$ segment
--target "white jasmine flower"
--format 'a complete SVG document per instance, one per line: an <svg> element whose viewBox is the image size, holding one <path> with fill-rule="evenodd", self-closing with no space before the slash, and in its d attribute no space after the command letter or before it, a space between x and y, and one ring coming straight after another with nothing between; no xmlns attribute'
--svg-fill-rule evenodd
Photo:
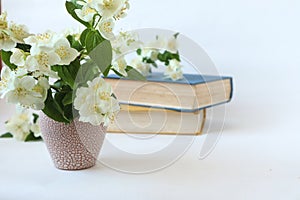
<svg viewBox="0 0 300 200"><path fill-rule="evenodd" d="M14 70L16 77L21 77L28 74L28 70L24 67L17 67L19 68L15 69L15 72Z"/></svg>
<svg viewBox="0 0 300 200"><path fill-rule="evenodd" d="M144 58L145 57L150 59L155 62L156 61L158 60L159 51L158 50L154 50L145 48L143 50L142 48L142 52L141 56Z"/></svg>
<svg viewBox="0 0 300 200"><path fill-rule="evenodd" d="M48 91L50 87L48 79L44 77L39 77L37 81L37 83L33 89L33 91L38 93L42 96L40 98L43 103L47 98L47 91ZM41 105L35 104L33 108L36 110L41 110L41 107L44 107L44 104Z"/></svg>
<svg viewBox="0 0 300 200"><path fill-rule="evenodd" d="M27 57L26 62L25 64L27 69L32 72L37 71L41 72L48 76L52 78L59 78L56 72L52 71L51 68L52 65L55 65L59 63L61 59L60 58L54 51L48 51L39 50L42 48L36 48L37 51L33 51L33 49L31 49L31 55Z"/></svg>
<svg viewBox="0 0 300 200"><path fill-rule="evenodd" d="M126 17L127 15L126 11L130 9L130 5L128 0L126 0L123 6L119 11L120 12L116 12L118 13L114 15L115 20L116 19L120 19Z"/></svg>
<svg viewBox="0 0 300 200"><path fill-rule="evenodd" d="M30 71L34 71L38 70L45 73L54 78L58 77L51 71L50 66L57 65L57 64L62 65L68 65L80 54L77 50L70 47L69 41L64 37L58 35L51 32L46 33L41 35L35 36L31 36L25 40L28 44L33 45L30 51L31 55L27 59L26 64Z"/></svg>
<svg viewBox="0 0 300 200"><path fill-rule="evenodd" d="M122 58L118 58L113 64L113 67L112 68L119 72L121 74L126 77L128 75L126 71L127 65L127 63L124 57L120 57Z"/></svg>
<svg viewBox="0 0 300 200"><path fill-rule="evenodd" d="M88 87L82 87L77 90L76 95L74 102L74 107L79 111L80 117L79 121L88 122L94 125L99 125L103 122L106 127L114 118L114 117L120 108L117 101L112 97L112 90L110 85L104 81L104 79L100 77L98 77L93 80L94 81L88 82Z"/></svg>
<svg viewBox="0 0 300 200"><path fill-rule="evenodd" d="M120 13L124 7L124 6L128 6L125 3L127 2L124 0L101 0L99 1L93 1L91 4L93 5L93 9L94 7L104 19L112 18L120 14Z"/></svg>
<svg viewBox="0 0 300 200"><path fill-rule="evenodd" d="M175 72L171 72L170 75L169 73L167 77L172 79L174 81L179 80L183 78L183 72L181 71L173 71Z"/></svg>
<svg viewBox="0 0 300 200"><path fill-rule="evenodd" d="M20 43L24 43L24 39L30 36L28 29L25 25L19 25L12 23L11 25L10 23L9 29L11 34L10 35L15 42Z"/></svg>
<svg viewBox="0 0 300 200"><path fill-rule="evenodd" d="M66 38L62 38L55 43L54 48L56 54L60 57L60 61L56 64L63 65L69 65L72 61L76 60L75 59L79 54L79 52L75 49L70 47L70 43L69 42Z"/></svg>
<svg viewBox="0 0 300 200"><path fill-rule="evenodd" d="M24 66L25 64L26 57L26 53L22 50L17 48L13 48L15 49L12 49L12 56L10 58L10 62L18 66Z"/></svg>
<svg viewBox="0 0 300 200"><path fill-rule="evenodd" d="M77 40L79 40L81 35L80 32L81 34L82 30L79 26L78 28L66 28L63 32L61 37L65 37L65 38L70 35L72 36Z"/></svg>
<svg viewBox="0 0 300 200"><path fill-rule="evenodd" d="M172 60L171 60L169 64L166 68L164 75L168 78L171 78L173 81L178 80L183 78L182 66L180 62L178 60L174 59Z"/></svg>
<svg viewBox="0 0 300 200"><path fill-rule="evenodd" d="M41 137L41 132L40 127L38 122L36 123L31 125L30 129L33 133L35 137Z"/></svg>
<svg viewBox="0 0 300 200"><path fill-rule="evenodd" d="M78 89L76 93L76 98L74 100L74 105L77 110L82 110L82 109L84 105L86 101L87 103L88 98L90 95L90 89L88 88L83 87L79 89Z"/></svg>
<svg viewBox="0 0 300 200"><path fill-rule="evenodd" d="M168 40L167 44L166 49L167 50L172 53L177 53L178 49L178 43L176 38L174 37L172 37L172 38Z"/></svg>
<svg viewBox="0 0 300 200"><path fill-rule="evenodd" d="M9 51L10 51L14 48L15 48L17 44L10 36L7 31L0 31L0 50Z"/></svg>
<svg viewBox="0 0 300 200"><path fill-rule="evenodd" d="M178 49L178 43L177 39L173 36L168 40L161 36L157 36L155 41L149 43L146 47L158 49L166 50L172 53L177 53Z"/></svg>
<svg viewBox="0 0 300 200"><path fill-rule="evenodd" d="M14 88L13 84L15 77L15 73L8 68L7 66L3 66L2 70L1 71L0 89L0 98L4 98L5 94Z"/></svg>
<svg viewBox="0 0 300 200"><path fill-rule="evenodd" d="M114 121L116 114L119 112L120 108L119 104L117 100L111 96L110 101L106 101L108 102L106 109L107 107L107 111L105 115L103 117L105 127L106 126L113 121Z"/></svg>
<svg viewBox="0 0 300 200"><path fill-rule="evenodd" d="M8 27L7 16L7 12L3 12L0 16L0 30L6 30Z"/></svg>
<svg viewBox="0 0 300 200"><path fill-rule="evenodd" d="M167 71L177 71L182 69L182 67L181 62L176 59L173 59L169 61L169 65L167 67Z"/></svg>
<svg viewBox="0 0 300 200"><path fill-rule="evenodd" d="M104 108L108 106L104 104L103 105L103 100L102 102L96 101L96 99L94 96L90 95L89 97L88 95L87 101L82 105L82 109L80 110L79 111L80 116L79 120L83 122L88 122L95 126L97 125L101 125L99 124L104 123L104 116L102 108ZM76 106L75 109L77 109Z"/></svg>
<svg viewBox="0 0 300 200"><path fill-rule="evenodd" d="M31 50L32 49L39 47L45 47L52 48L54 44L54 40L56 40L57 36L54 32L50 31L48 31L42 34L34 35L29 36L29 37L24 39L25 43L30 45L32 46Z"/></svg>
<svg viewBox="0 0 300 200"><path fill-rule="evenodd" d="M141 73L143 76L147 76L149 75L151 71L151 67L150 64L145 63L142 61L142 57L138 57L134 59L133 59L130 64L130 66L131 66Z"/></svg>
<svg viewBox="0 0 300 200"><path fill-rule="evenodd" d="M126 54L128 51L135 50L141 47L142 42L141 42L137 33L133 32L120 32L115 38L115 39L111 41L112 46L114 55L114 58L118 57L119 55Z"/></svg>
<svg viewBox="0 0 300 200"><path fill-rule="evenodd" d="M167 42L163 37L159 36L158 35L154 41L149 43L145 45L145 48L150 48L159 50L161 49L163 50L167 50Z"/></svg>
<svg viewBox="0 0 300 200"><path fill-rule="evenodd" d="M80 9L76 9L75 12L79 18L83 20L83 21L90 22L92 21L95 14L97 13L95 9L92 8L87 5L85 5Z"/></svg>
<svg viewBox="0 0 300 200"><path fill-rule="evenodd" d="M93 80L94 81L88 81L88 83L87 83L89 88L92 88L93 92L94 90L96 94L99 94L99 96L101 99L105 99L111 96L112 94L112 89L110 84L106 83L104 79L100 77L98 77Z"/></svg>
<svg viewBox="0 0 300 200"><path fill-rule="evenodd" d="M88 6L92 8L93 8L102 2L102 0L84 0L80 1L77 1L77 4L80 5L84 6Z"/></svg>
<svg viewBox="0 0 300 200"><path fill-rule="evenodd" d="M14 83L14 89L9 91L5 96L6 97L8 102L10 103L19 104L25 107L30 107L37 110L40 110L44 108L44 102L43 95L37 91L34 91L34 90L36 86L36 81L33 77L27 76L20 78L15 78Z"/></svg>
<svg viewBox="0 0 300 200"><path fill-rule="evenodd" d="M100 32L103 37L108 40L113 40L114 38L113 30L115 25L114 20L111 18L107 19L101 19L101 20L98 26Z"/></svg>
<svg viewBox="0 0 300 200"><path fill-rule="evenodd" d="M25 110L22 110L17 113L5 124L6 130L12 134L15 139L20 141L24 141L28 135L29 135L32 124L33 119L32 115L29 111Z"/></svg>

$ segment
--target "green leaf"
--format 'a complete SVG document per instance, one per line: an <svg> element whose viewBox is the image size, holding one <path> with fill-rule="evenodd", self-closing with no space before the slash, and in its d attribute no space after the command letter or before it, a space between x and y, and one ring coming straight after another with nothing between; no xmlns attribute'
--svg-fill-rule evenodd
<svg viewBox="0 0 300 200"><path fill-rule="evenodd" d="M22 44L18 43L16 47L17 48L23 50L25 52L30 52L31 46L31 45L26 44Z"/></svg>
<svg viewBox="0 0 300 200"><path fill-rule="evenodd" d="M86 46L86 47L88 54L101 44L104 41L106 41L101 35L99 32L94 30L95 31L91 31L87 34L85 42Z"/></svg>
<svg viewBox="0 0 300 200"><path fill-rule="evenodd" d="M165 53L160 53L158 56L158 60L160 60L160 61L165 63L165 65L168 65L170 61L171 60L175 59L179 61L180 61L180 57L179 53L174 53L174 54L168 51L163 52Z"/></svg>
<svg viewBox="0 0 300 200"><path fill-rule="evenodd" d="M62 91L55 94L55 99L57 103L58 103L62 110L63 114L63 115L67 120L71 122L74 119L73 114L73 108L72 95L71 98L70 103L67 103L69 97L67 97L68 95L73 93L73 91L68 88L64 87Z"/></svg>
<svg viewBox="0 0 300 200"><path fill-rule="evenodd" d="M64 79L65 77L64 81L72 88L74 87L75 79L76 79L76 75L74 76L73 77L72 73L68 67L62 67L62 71L64 75ZM71 65L70 66L71 68Z"/></svg>
<svg viewBox="0 0 300 200"><path fill-rule="evenodd" d="M62 115L64 112L63 107L64 109L64 106L62 102L66 94L65 92L56 92L54 96L54 99L57 103L61 109L61 110Z"/></svg>
<svg viewBox="0 0 300 200"><path fill-rule="evenodd" d="M87 29L89 28L85 29L81 34L80 37L80 41L82 45L82 46L86 46L86 39L88 34L91 30L92 29Z"/></svg>
<svg viewBox="0 0 300 200"><path fill-rule="evenodd" d="M177 39L180 34L179 32L175 34L174 33L174 38Z"/></svg>
<svg viewBox="0 0 300 200"><path fill-rule="evenodd" d="M58 104L54 98L53 98L51 89L49 89L48 92L47 98L45 102L45 107L42 111L49 117L54 120L58 122L69 123L70 123L70 121L64 117L63 111L59 104Z"/></svg>
<svg viewBox="0 0 300 200"><path fill-rule="evenodd" d="M74 61L70 63L71 64L67 66L64 68L68 70L68 71L71 75L73 79L74 80L75 80L78 72L81 66L80 61L81 60L78 59L74 60Z"/></svg>
<svg viewBox="0 0 300 200"><path fill-rule="evenodd" d="M73 104L70 104L64 107L64 113L65 117L66 117L71 121L73 121L74 118L80 115L79 114L79 113L75 111L77 110L73 109Z"/></svg>
<svg viewBox="0 0 300 200"><path fill-rule="evenodd" d="M70 35L68 36L67 37L67 38L72 48L73 48L80 52L81 50L82 52L83 48L79 41L76 40L74 36Z"/></svg>
<svg viewBox="0 0 300 200"><path fill-rule="evenodd" d="M67 66L62 66L58 65L56 66L52 66L52 70L56 72L58 72L58 74L62 81L72 87L74 86L74 81L76 81L72 79L72 76L67 68Z"/></svg>
<svg viewBox="0 0 300 200"><path fill-rule="evenodd" d="M1 134L0 138L13 138L13 135L10 133L6 133L2 135Z"/></svg>
<svg viewBox="0 0 300 200"><path fill-rule="evenodd" d="M117 99L116 95L113 93L111 96L116 99Z"/></svg>
<svg viewBox="0 0 300 200"><path fill-rule="evenodd" d="M136 49L138 50L136 51L139 56L142 54L142 49L138 48L140 49Z"/></svg>
<svg viewBox="0 0 300 200"><path fill-rule="evenodd" d="M111 65L103 72L103 76L106 77L107 77L112 67L112 65Z"/></svg>
<svg viewBox="0 0 300 200"><path fill-rule="evenodd" d="M114 69L112 69L113 71L117 76L124 77L124 75L123 75L116 70Z"/></svg>
<svg viewBox="0 0 300 200"><path fill-rule="evenodd" d="M133 67L129 66L127 66L126 70L128 75L127 78L133 80L146 81L146 78L140 73L135 69Z"/></svg>
<svg viewBox="0 0 300 200"><path fill-rule="evenodd" d="M58 74L61 78L61 80L67 84L73 89L74 87L75 82L78 72L80 68L80 61L78 58L72 62L68 65L61 66L61 65L52 66L52 70L56 72L58 72Z"/></svg>
<svg viewBox="0 0 300 200"><path fill-rule="evenodd" d="M25 138L25 142L32 142L36 141L40 141L43 139L40 137L35 137L33 132L29 132L31 133Z"/></svg>
<svg viewBox="0 0 300 200"><path fill-rule="evenodd" d="M34 113L33 113L33 118L34 116L33 122L36 123L37 123L37 121L39 117L39 115Z"/></svg>
<svg viewBox="0 0 300 200"><path fill-rule="evenodd" d="M66 94L62 100L62 104L65 106L69 105L73 103L73 91L70 91L70 92Z"/></svg>
<svg viewBox="0 0 300 200"><path fill-rule="evenodd" d="M90 60L83 64L82 64L78 72L76 80L76 87L74 88L78 88L80 86L86 86L88 81L92 81L95 78L101 75L100 74L100 73L97 65L91 60Z"/></svg>
<svg viewBox="0 0 300 200"><path fill-rule="evenodd" d="M157 68L158 67L157 63L150 58L146 57L144 57L143 60L144 63L150 64Z"/></svg>
<svg viewBox="0 0 300 200"><path fill-rule="evenodd" d="M156 68L158 68L158 66L156 62L151 63L152 65L153 66Z"/></svg>
<svg viewBox="0 0 300 200"><path fill-rule="evenodd" d="M93 50L89 55L90 57L95 63L99 68L102 73L106 72L107 68L108 68L111 66L112 58L112 48L111 43L107 40L105 40L102 42L95 48Z"/></svg>
<svg viewBox="0 0 300 200"><path fill-rule="evenodd" d="M1 56L2 60L11 70L15 70L17 67L16 65L11 63L10 60L12 53L13 52L10 52L2 50L1 52Z"/></svg>
<svg viewBox="0 0 300 200"><path fill-rule="evenodd" d="M91 24L87 23L89 22L86 22L79 18L75 12L76 9L81 9L79 8L83 7L75 3L77 2L74 1L72 2L66 1L65 5L68 12L73 18L82 24L87 27L91 27Z"/></svg>

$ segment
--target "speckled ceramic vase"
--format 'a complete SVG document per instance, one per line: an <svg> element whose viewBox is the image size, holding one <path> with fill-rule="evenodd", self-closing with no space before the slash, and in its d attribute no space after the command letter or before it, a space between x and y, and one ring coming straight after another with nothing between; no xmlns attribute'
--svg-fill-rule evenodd
<svg viewBox="0 0 300 200"><path fill-rule="evenodd" d="M80 170L90 168L95 165L106 134L106 127L100 126L94 126L89 123L84 123L77 120L79 119L74 120L71 124L66 124L57 122L51 119L42 113L40 116L40 125L43 139L45 143L53 161L55 165L58 169L67 170Z"/></svg>

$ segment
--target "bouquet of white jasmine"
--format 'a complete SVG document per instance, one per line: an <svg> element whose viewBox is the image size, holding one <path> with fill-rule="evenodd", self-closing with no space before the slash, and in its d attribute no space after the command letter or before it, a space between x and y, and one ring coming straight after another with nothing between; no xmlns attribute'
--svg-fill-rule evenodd
<svg viewBox="0 0 300 200"><path fill-rule="evenodd" d="M183 78L183 73L180 55L178 48L178 40L179 32L169 38L163 36L157 35L153 41L149 43L145 43L139 39L139 36L137 32L120 32L116 38L112 41L114 57L116 58L117 62L115 62L112 69L117 71L115 72L121 76L127 76L126 70L127 62L125 55L132 50L138 49L136 50L137 56L129 61L130 65L142 74L142 75L147 76L151 74L153 67L156 68L161 65L165 67L164 74L166 78L169 78L175 81Z"/></svg>
<svg viewBox="0 0 300 200"><path fill-rule="evenodd" d="M13 103L26 109L40 110L49 117L58 122L69 123L79 116L79 121L88 122L94 125L99 125L103 123L106 127L119 110L119 105L114 96L110 85L105 82L101 75L105 77L113 67L112 60L112 48L110 40L114 38L113 29L116 21L126 16L126 12L129 8L129 4L127 0L72 0L66 2L66 9L70 15L85 27L81 33L71 34L60 34L50 31L40 34L31 34L24 25L20 25L7 21L7 14L3 13L0 17L0 47L2 59L6 65L3 69L1 74L0 89L0 97L5 99L9 103ZM21 124L19 129L10 129L14 137L23 139L31 133L38 132L34 129ZM138 71L131 67L126 65L125 69L127 77L133 79L144 80L144 78ZM15 118L25 119L30 124L35 125L37 119L31 118L26 111L22 111ZM7 121L7 127L13 126L14 120ZM17 119L15 124L21 123ZM19 135L23 133L23 137Z"/></svg>

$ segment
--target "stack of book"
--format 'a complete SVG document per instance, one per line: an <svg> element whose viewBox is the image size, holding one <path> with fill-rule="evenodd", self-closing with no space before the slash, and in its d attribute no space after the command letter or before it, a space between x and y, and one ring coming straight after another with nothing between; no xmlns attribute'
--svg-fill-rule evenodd
<svg viewBox="0 0 300 200"><path fill-rule="evenodd" d="M191 134L196 135L201 133L205 121L206 109L210 107L229 102L232 97L232 77L227 77L213 76L189 74L185 74L183 79L177 81L173 81L169 79L165 79L163 73L152 73L145 82L118 78L117 76L111 75L105 79L112 85L115 94L120 102L121 106L121 111L117 116L114 123L108 128L108 132L143 133L176 134Z"/></svg>

